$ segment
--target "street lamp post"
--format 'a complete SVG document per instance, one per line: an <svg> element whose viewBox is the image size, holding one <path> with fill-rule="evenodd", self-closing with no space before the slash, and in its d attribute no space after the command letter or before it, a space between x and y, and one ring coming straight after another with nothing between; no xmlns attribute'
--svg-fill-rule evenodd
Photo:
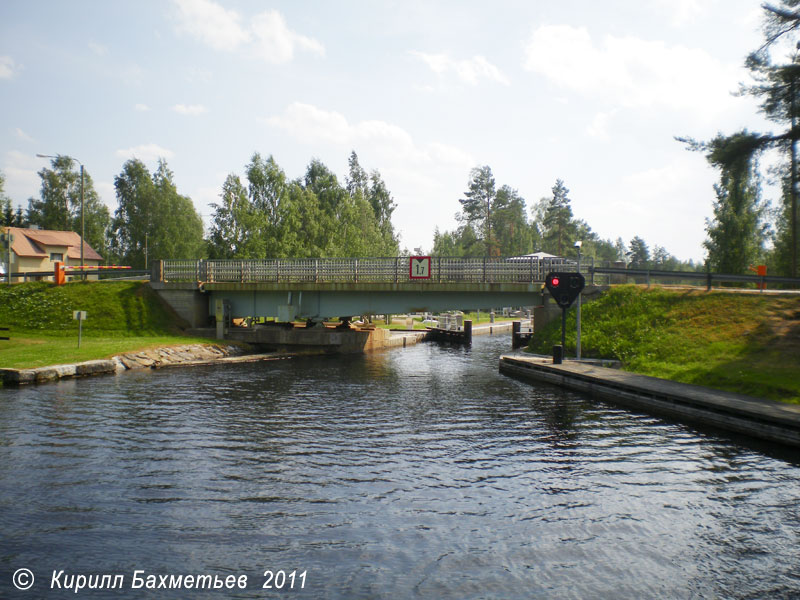
<svg viewBox="0 0 800 600"><path fill-rule="evenodd" d="M576 358L581 359L581 294L579 293L577 298L576 313ZM581 270L581 253L582 241L578 240L574 245L577 250L577 270L579 274Z"/></svg>
<svg viewBox="0 0 800 600"><path fill-rule="evenodd" d="M49 155L37 154L36 156L40 158L48 158L55 159L62 157L78 162L80 166L81 181L80 184L81 208L80 216L81 220L80 247L81 275L81 279L85 279L85 268L84 245L85 230L84 207L84 166L81 161L71 156L65 155Z"/></svg>

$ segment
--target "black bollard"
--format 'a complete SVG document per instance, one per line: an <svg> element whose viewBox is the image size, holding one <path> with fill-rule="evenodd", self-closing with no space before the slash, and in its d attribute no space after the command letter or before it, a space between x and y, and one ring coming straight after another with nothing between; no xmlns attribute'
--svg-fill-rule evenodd
<svg viewBox="0 0 800 600"><path fill-rule="evenodd" d="M553 364L562 364L563 360L564 352L564 347L561 345L553 345Z"/></svg>

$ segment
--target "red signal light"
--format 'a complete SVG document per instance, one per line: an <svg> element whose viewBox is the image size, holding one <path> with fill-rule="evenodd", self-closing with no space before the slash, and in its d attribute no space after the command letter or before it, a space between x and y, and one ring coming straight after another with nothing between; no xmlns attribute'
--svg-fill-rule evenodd
<svg viewBox="0 0 800 600"><path fill-rule="evenodd" d="M556 287L559 286L560 282L560 279L557 277L553 277L551 280L551 285Z"/></svg>

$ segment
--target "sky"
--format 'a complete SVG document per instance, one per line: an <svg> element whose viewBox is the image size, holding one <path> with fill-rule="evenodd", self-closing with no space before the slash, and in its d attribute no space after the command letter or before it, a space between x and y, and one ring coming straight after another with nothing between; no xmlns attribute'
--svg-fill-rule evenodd
<svg viewBox="0 0 800 600"><path fill-rule="evenodd" d="M550 192L558 178L569 188L573 212L604 239L643 237L651 248L659 244L681 260L703 260L706 218L711 217L717 174L699 153L688 152L675 135L707 140L721 132L774 130L758 114L756 100L733 94L748 78L743 59L763 42L761 0L614 0L380 1L156 0L74 1L2 0L0 7L0 168L13 204L25 206L40 190L39 170L50 165L35 154L66 154L82 161L111 212L117 209L113 182L127 159L139 158L153 171L159 158L167 160L180 193L191 197L208 227L225 178L232 172L241 176L255 151L274 158L290 178L302 177L311 159L318 158L345 183L350 152L356 150L362 168L379 171L397 203L393 218L403 248L431 250L434 229L452 230L474 166L490 165L498 185L514 187L531 207Z"/></svg>

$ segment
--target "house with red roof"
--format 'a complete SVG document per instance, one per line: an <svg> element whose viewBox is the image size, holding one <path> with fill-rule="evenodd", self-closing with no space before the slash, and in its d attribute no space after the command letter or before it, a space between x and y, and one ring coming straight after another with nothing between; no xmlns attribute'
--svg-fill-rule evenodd
<svg viewBox="0 0 800 600"><path fill-rule="evenodd" d="M52 279L56 261L62 262L67 266L81 266L81 240L78 233L70 231L58 231L9 227L5 229L13 238L10 247L11 254L10 267L10 273L51 272L50 277L44 276L34 276L29 278ZM103 257L84 241L83 245L84 253L84 264L88 267L100 265ZM22 277L14 277L11 281L21 281Z"/></svg>

